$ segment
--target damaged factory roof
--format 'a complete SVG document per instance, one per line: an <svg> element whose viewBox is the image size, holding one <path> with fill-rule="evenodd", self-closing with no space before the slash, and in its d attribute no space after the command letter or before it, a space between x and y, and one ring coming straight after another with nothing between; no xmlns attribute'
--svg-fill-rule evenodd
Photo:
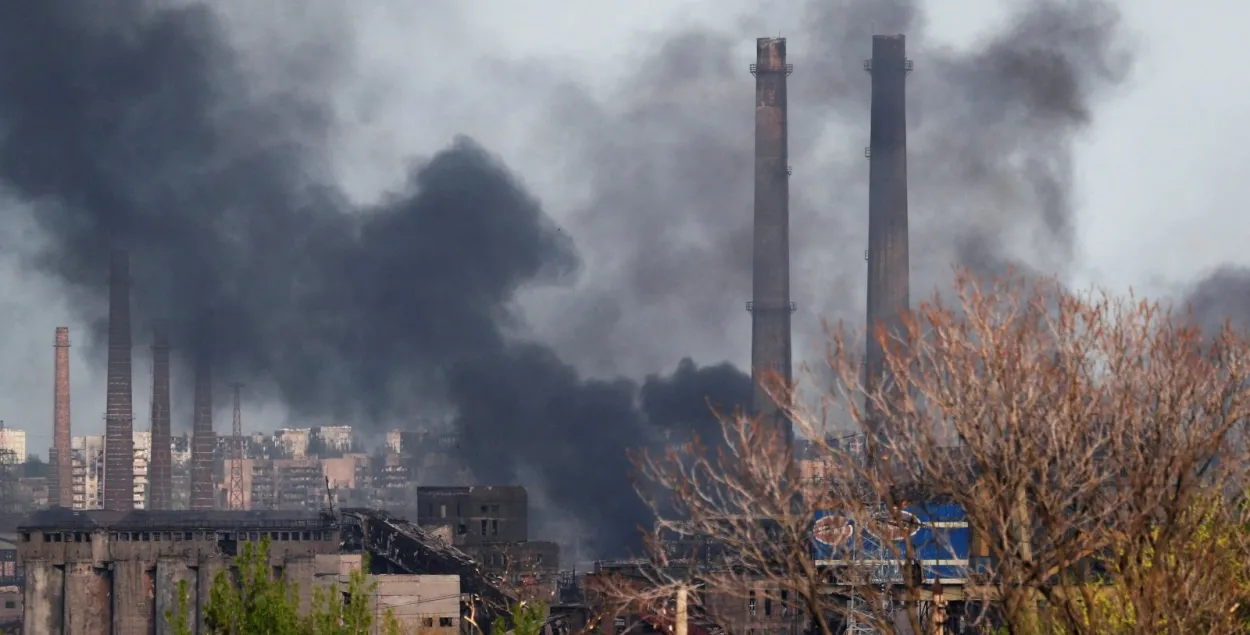
<svg viewBox="0 0 1250 635"><path fill-rule="evenodd" d="M333 517L313 512L259 510L255 511L219 511L91 510L79 511L62 508L55 508L31 513L18 525L21 531L61 530L172 529L210 529L329 528L338 525Z"/></svg>

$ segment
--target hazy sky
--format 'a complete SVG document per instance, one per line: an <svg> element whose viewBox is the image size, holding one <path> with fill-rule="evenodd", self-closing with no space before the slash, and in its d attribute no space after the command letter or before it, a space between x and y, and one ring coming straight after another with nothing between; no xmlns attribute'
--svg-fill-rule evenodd
<svg viewBox="0 0 1250 635"><path fill-rule="evenodd" d="M533 336L554 342L560 352L590 373L638 375L670 369L681 355L693 354L704 364L726 359L744 366L749 353L749 324L742 308L750 281L725 294L724 321L707 327L683 325L683 348L666 359L648 352L607 364L571 342L559 313L571 305L560 298L596 282L596 256L617 253L610 236L586 229L587 186L577 178L576 140L561 137L553 102L569 84L579 86L596 99L608 101L646 66L658 37L696 24L736 33L746 12L774 17L749 23L753 35L790 35L798 15L784 1L757 12L760 2L685 0L610 2L575 0L322 0L318 2L232 0L220 4L260 90L327 90L339 119L333 169L353 198L372 201L401 181L411 160L444 148L456 133L469 134L500 155L558 220L567 221L588 266L575 289L527 295L521 299ZM1224 262L1250 265L1250 222L1236 220L1250 184L1238 171L1249 162L1250 71L1240 61L1249 9L1231 0L1206 0L1190 5L1162 0L1121 2L1126 34L1136 53L1131 77L1093 108L1093 123L1078 141L1076 205L1077 254L1065 273L1074 282L1174 294ZM72 374L75 435L103 431L103 358L86 358L88 329L69 308L58 285L21 267L17 254L40 240L19 205L0 203L8 220L0 230L0 352L0 420L28 431L28 448L43 454L51 441L53 329L68 324L74 341ZM929 34L950 47L973 50L1003 21L1007 3L988 0L928 1ZM797 327L810 333L821 311L819 267L796 271ZM135 381L136 427L147 428L149 372L146 340L137 336ZM811 156L860 156L868 138L866 117L860 136L840 135L820 144ZM750 109L752 39L740 39L741 91L727 96ZM270 428L283 423L283 408L272 405L245 411L246 428ZM850 248L812 261L840 270L862 271L862 253ZM792 86L813 75L803 56L807 43L791 38ZM821 177L796 163L792 192L820 191ZM792 103L791 137L821 135L823 122L800 119ZM845 211L847 236L866 235L866 208ZM726 214L750 214L750 198ZM917 75L925 72L925 59L914 54ZM332 82L304 82L308 76L325 74ZM810 340L795 345L798 356L810 350ZM795 217L793 232L804 233L803 217ZM925 202L912 195L912 211L923 210ZM821 244L819 236L804 243L805 250ZM844 305L850 317L860 299ZM846 236L830 237L830 243L845 244ZM219 431L229 418L217 415Z"/></svg>

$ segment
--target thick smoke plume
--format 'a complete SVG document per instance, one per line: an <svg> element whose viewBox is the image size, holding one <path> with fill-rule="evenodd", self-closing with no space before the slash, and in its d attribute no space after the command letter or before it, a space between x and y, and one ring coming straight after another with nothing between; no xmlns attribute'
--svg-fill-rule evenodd
<svg viewBox="0 0 1250 635"><path fill-rule="evenodd" d="M40 2L9 12L0 30L0 178L16 197L37 204L37 219L52 239L40 262L82 293L89 311L102 291L109 247L122 245L132 250L137 314L165 325L183 362L205 356L226 376L270 378L284 401L299 412L361 417L374 422L409 416L407 394L447 395L456 409L466 455L482 480L513 482L521 465L536 467L553 503L598 529L598 549L617 549L645 516L627 484L624 449L659 438L651 430L686 426L679 417L710 418L692 406L716 391L691 364L673 377L649 379L646 394L657 393L678 419L656 406L639 411L637 384L588 382L541 345L511 342L505 332L515 319L508 306L519 286L556 280L577 270L578 258L570 238L561 233L505 167L465 137L413 169L406 189L373 209L349 209L317 165L331 124L319 104L250 95L214 16L204 7L147 11L138 3L112 3L108 12L69 2ZM715 368L713 377L729 376L728 402L740 403L748 393L737 371Z"/></svg>
<svg viewBox="0 0 1250 635"><path fill-rule="evenodd" d="M1116 5L1098 0L1027 0L1015 3L1003 27L967 50L954 50L936 41L928 29L920 0L811 0L789 14L775 3L761 3L760 13L742 18L740 31L682 30L649 44L635 74L603 99L573 85L554 99L553 127L542 132L569 139L574 174L580 165L593 194L569 228L597 248L586 286L545 320L560 351L583 367L604 373L657 368L669 363L666 342L650 335L680 323L695 325L684 336L692 352L716 351L743 340L750 327L740 300L750 297L752 130L750 44L757 35L784 34L795 70L789 80L792 247L797 357L812 356L821 337L820 318L862 323L865 306L868 166L862 151L867 144L871 81L861 65L871 52L872 34L904 33L915 70L908 78L909 158L912 297L926 297L950 277L952 264L995 273L1009 265L1061 276L1074 257L1074 144L1093 121L1097 103L1126 77L1132 57L1123 43Z"/></svg>
<svg viewBox="0 0 1250 635"><path fill-rule="evenodd" d="M742 32L685 31L660 37L641 72L605 102L571 85L551 98L561 131L543 131L577 158L592 196L571 225L559 229L511 171L466 137L412 168L406 187L368 210L349 206L326 167L336 118L314 95L332 90L333 70L311 76L325 91L260 90L250 83L216 16L204 6L159 9L139 0L92 4L46 0L15 4L0 22L0 190L32 206L48 241L34 263L64 279L87 315L99 317L109 247L131 250L136 317L165 327L182 361L205 354L225 377L273 382L278 398L298 413L380 423L415 419L421 404L448 402L456 414L461 450L482 482L526 480L592 533L598 551L619 550L646 515L629 488L624 449L711 430L706 402L728 408L749 398L749 379L732 367L681 362L675 373L636 381L586 378L670 367L688 351L747 348L743 300L749 296L751 85L741 52L776 25L748 15ZM914 281L933 285L953 261L987 267L1022 258L1051 267L1071 251L1071 142L1090 117L1095 98L1122 75L1114 9L1095 1L1028 3L1005 31L971 54L947 51L927 41L917 3L858 0L808 3L790 35L797 72L791 80L795 278L806 315L861 316L867 168L858 149L867 139L868 81L860 69L873 32L906 32L918 69L911 87ZM576 280L598 291L565 295L564 318L546 320L556 350L514 336L523 322L514 307L522 290Z"/></svg>
<svg viewBox="0 0 1250 635"><path fill-rule="evenodd" d="M1194 285L1183 299L1186 310L1192 310L1195 321L1207 331L1215 332L1224 325L1226 320L1230 320L1233 328L1240 330L1250 329L1250 268L1225 266L1211 273Z"/></svg>

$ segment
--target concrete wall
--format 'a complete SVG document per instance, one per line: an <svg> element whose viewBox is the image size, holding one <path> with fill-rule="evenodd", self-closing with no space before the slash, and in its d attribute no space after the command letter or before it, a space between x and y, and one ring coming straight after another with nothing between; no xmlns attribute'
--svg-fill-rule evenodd
<svg viewBox="0 0 1250 635"><path fill-rule="evenodd" d="M22 622L22 590L15 586L0 587L0 625L0 633L20 633Z"/></svg>
<svg viewBox="0 0 1250 635"><path fill-rule="evenodd" d="M154 594L155 562L149 570L149 562L138 560L125 560L113 562L113 572L112 587L114 633L118 635L147 635L153 631L155 623Z"/></svg>
<svg viewBox="0 0 1250 635"><path fill-rule="evenodd" d="M65 606L64 597L64 568L45 560L27 560L25 564L25 586L23 602L24 609L23 628L24 632L54 634L63 632Z"/></svg>
<svg viewBox="0 0 1250 635"><path fill-rule="evenodd" d="M157 635L169 635L174 632L172 626L166 616L170 614L177 615L179 610L180 596L179 590L181 583L185 581L187 586L188 610L189 617L195 619L197 606L198 590L198 570L189 566L186 560L177 557L165 556L156 560L154 609Z"/></svg>
<svg viewBox="0 0 1250 635"><path fill-rule="evenodd" d="M230 563L226 558L219 556L207 556L199 559L195 572L196 576L196 593L194 597L195 617L198 633L205 633L205 613L211 597L211 589L218 573L228 569Z"/></svg>
<svg viewBox="0 0 1250 635"><path fill-rule="evenodd" d="M418 575L397 574L393 575L369 575L366 583L377 583L369 604L376 617L373 633L381 635L384 615L389 610L400 623L402 632L426 635L456 635L460 625L460 578L455 575ZM347 591L351 573L362 566L361 556L356 554L322 555L315 558L315 587L337 586L340 591Z"/></svg>
<svg viewBox="0 0 1250 635"><path fill-rule="evenodd" d="M19 560L25 564L27 572L23 618L25 632L52 635L63 633L90 635L110 632L116 635L142 635L171 633L165 612L177 612L180 581L187 581L191 617L201 628L213 581L219 572L229 569L232 556L248 541L271 535L270 564L300 587L303 604L307 607L317 578L316 556L338 552L337 532L289 531L227 532L203 531L185 532L26 532L19 540Z"/></svg>
<svg viewBox="0 0 1250 635"><path fill-rule="evenodd" d="M92 562L77 562L66 565L64 571L64 626L66 634L87 635L110 632L113 620L113 607L110 601L110 588L112 573L106 568L96 567Z"/></svg>
<svg viewBox="0 0 1250 635"><path fill-rule="evenodd" d="M460 609L460 581L458 575L377 575L370 577L378 583L370 604L376 615L381 616L390 611L400 623L402 632L419 632L425 635L453 635L458 632ZM381 624L377 623L373 632L381 634Z"/></svg>
<svg viewBox="0 0 1250 635"><path fill-rule="evenodd" d="M470 487L418 487L417 517L409 519L424 527L448 527L455 545L469 545L487 542L522 542L528 540L528 499L526 489L518 486L474 486Z"/></svg>

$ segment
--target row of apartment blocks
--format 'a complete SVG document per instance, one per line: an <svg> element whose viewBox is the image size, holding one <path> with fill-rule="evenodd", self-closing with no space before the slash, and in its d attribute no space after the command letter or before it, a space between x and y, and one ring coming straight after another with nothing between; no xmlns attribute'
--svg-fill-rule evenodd
<svg viewBox="0 0 1250 635"><path fill-rule="evenodd" d="M231 466L240 445L244 458L240 461L242 509L267 510L315 510L325 506L331 495L335 504L409 509L414 504L417 482L467 484L467 472L446 451L451 444L441 433L394 431L387 433L385 446L372 453L364 452L349 426L280 429L271 435L256 433L243 438L241 443L229 436L218 437L214 463L214 479L218 509L230 509ZM104 435L73 436L71 443L73 510L101 509L104 505L106 440ZM188 509L190 496L190 435L175 436L171 442L172 484L172 508ZM151 440L149 431L133 432L134 508L149 509ZM45 478L31 478L21 484L32 507L47 507L48 495ZM20 430L0 429L0 451L17 442L24 453L24 434Z"/></svg>

